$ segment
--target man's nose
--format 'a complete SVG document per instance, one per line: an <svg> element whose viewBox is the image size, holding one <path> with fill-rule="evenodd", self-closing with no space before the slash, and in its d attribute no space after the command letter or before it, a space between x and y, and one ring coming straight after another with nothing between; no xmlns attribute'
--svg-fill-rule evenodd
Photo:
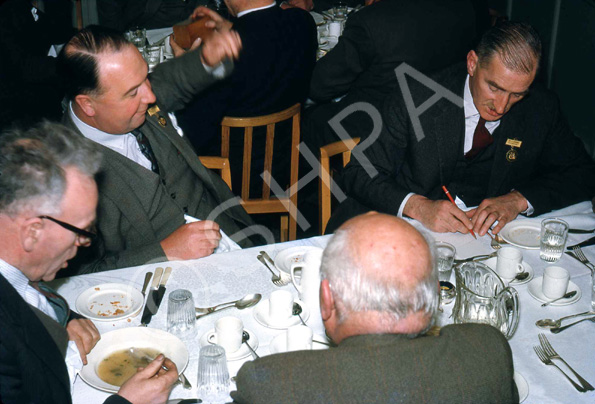
<svg viewBox="0 0 595 404"><path fill-rule="evenodd" d="M494 101L494 107L496 112L501 115L505 113L509 100L510 96L509 94L502 94L497 97Z"/></svg>
<svg viewBox="0 0 595 404"><path fill-rule="evenodd" d="M147 104L152 104L156 101L156 97L152 90L151 86L148 80L143 85L143 96L142 101Z"/></svg>

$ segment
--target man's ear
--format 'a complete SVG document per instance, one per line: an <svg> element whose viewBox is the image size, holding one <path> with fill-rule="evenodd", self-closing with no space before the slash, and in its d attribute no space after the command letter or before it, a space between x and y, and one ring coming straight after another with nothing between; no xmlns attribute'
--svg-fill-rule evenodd
<svg viewBox="0 0 595 404"><path fill-rule="evenodd" d="M474 50L471 50L467 55L467 69L469 76L473 76L477 68L478 64L478 57Z"/></svg>
<svg viewBox="0 0 595 404"><path fill-rule="evenodd" d="M79 108L88 116L91 117L95 115L96 113L94 106L94 101L92 97L84 94L80 94L75 97L74 101Z"/></svg>
<svg viewBox="0 0 595 404"><path fill-rule="evenodd" d="M34 217L24 220L19 227L19 235L21 244L24 250L28 252L31 252L35 246L40 240L42 232L44 228L44 224L41 218Z"/></svg>
<svg viewBox="0 0 595 404"><path fill-rule="evenodd" d="M320 285L320 308L321 312L322 320L325 321L329 320L333 315L336 315L335 310L335 305L334 300L328 279L323 279Z"/></svg>

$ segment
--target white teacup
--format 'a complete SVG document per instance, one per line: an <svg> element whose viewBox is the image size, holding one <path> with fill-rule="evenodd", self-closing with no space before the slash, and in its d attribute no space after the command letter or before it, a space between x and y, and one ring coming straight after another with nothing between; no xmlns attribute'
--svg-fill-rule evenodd
<svg viewBox="0 0 595 404"><path fill-rule="evenodd" d="M299 293L301 300L311 309L315 312L318 312L320 281L320 266L323 253L323 249L313 249L306 252L301 263L292 263L290 272L293 283ZM299 283L296 282L295 272L297 268L301 268L301 278Z"/></svg>
<svg viewBox="0 0 595 404"><path fill-rule="evenodd" d="M309 327L302 325L294 325L296 326L289 327L287 331L287 351L306 350L310 350L312 347L313 332Z"/></svg>
<svg viewBox="0 0 595 404"><path fill-rule="evenodd" d="M336 37L338 38L341 35L342 31L342 24L339 22L330 22L328 25L328 30L329 36Z"/></svg>
<svg viewBox="0 0 595 404"><path fill-rule="evenodd" d="M294 301L293 296L289 291L283 290L279 290L271 293L269 300L269 322L272 324L276 324L283 323L289 319L292 315Z"/></svg>
<svg viewBox="0 0 595 404"><path fill-rule="evenodd" d="M562 297L566 293L570 277L568 271L564 268L557 266L549 266L545 268L544 273L542 287L542 291L545 296L550 299L556 299Z"/></svg>
<svg viewBox="0 0 595 404"><path fill-rule="evenodd" d="M216 344L222 346L228 354L235 352L242 346L243 322L239 318L228 316L227 317L223 317L216 321L215 326L215 332L211 334L207 337L207 341L212 344Z"/></svg>
<svg viewBox="0 0 595 404"><path fill-rule="evenodd" d="M523 255L521 250L514 247L502 247L502 248L498 250L497 257L497 262L496 271L502 278L507 279L513 279L518 273L523 272L523 264L522 266Z"/></svg>

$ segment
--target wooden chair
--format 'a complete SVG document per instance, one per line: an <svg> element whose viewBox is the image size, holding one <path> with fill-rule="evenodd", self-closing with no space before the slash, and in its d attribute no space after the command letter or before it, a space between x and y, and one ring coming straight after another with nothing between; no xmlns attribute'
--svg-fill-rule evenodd
<svg viewBox="0 0 595 404"><path fill-rule="evenodd" d="M221 153L223 158L229 159L230 149L230 128L244 128L243 156L241 190L242 205L249 214L280 213L289 213L281 217L281 241L295 240L297 227L297 191L300 130L300 107L299 103L283 111L264 116L242 118L238 117L224 117L221 124L222 128L222 140ZM289 197L271 197L270 183L272 170L275 124L292 119L290 163ZM266 138L264 164L265 177L263 183L261 198L250 199L250 180L253 133L253 127L266 126ZM284 154L281 158L287 158Z"/></svg>
<svg viewBox="0 0 595 404"><path fill-rule="evenodd" d="M360 138L356 137L345 141L340 141L334 142L320 148L320 166L319 189L319 213L320 221L319 226L321 235L323 235L331 215L331 206L330 157L340 154L342 154L342 168L350 161L351 155L351 150L360 142Z"/></svg>
<svg viewBox="0 0 595 404"><path fill-rule="evenodd" d="M231 173L229 161L227 158L215 156L199 156L199 159L203 165L207 168L221 171L221 176L223 180L229 187L231 189L232 184L231 181Z"/></svg>

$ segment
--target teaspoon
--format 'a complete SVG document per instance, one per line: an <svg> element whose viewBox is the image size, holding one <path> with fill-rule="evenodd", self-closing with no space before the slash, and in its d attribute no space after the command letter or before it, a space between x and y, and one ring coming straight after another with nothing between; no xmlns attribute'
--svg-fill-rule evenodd
<svg viewBox="0 0 595 404"><path fill-rule="evenodd" d="M246 344L247 346L255 357L256 358L260 358L259 355L258 355L247 341L249 340L250 336L248 332L247 331L243 331L242 336L242 343Z"/></svg>
<svg viewBox="0 0 595 404"><path fill-rule="evenodd" d="M216 311L221 310L232 307L242 310L246 308L251 307L258 303L261 300L262 296L261 294L249 294L238 300L230 302L220 304L209 308L195 308L196 314L197 319L201 317L212 313Z"/></svg>
<svg viewBox="0 0 595 404"><path fill-rule="evenodd" d="M567 299L573 297L577 294L577 293L576 289L575 291L568 292L562 296L556 299L554 299L545 303L542 304L541 307L544 307L552 303L562 299Z"/></svg>
<svg viewBox="0 0 595 404"><path fill-rule="evenodd" d="M548 329L555 328L559 328L561 324L562 320L563 320L580 316L585 315L590 315L595 314L595 312L591 311L586 311L588 312L584 312L572 315L566 316L556 320L548 319L541 319L537 321L536 321L535 325L541 328Z"/></svg>

